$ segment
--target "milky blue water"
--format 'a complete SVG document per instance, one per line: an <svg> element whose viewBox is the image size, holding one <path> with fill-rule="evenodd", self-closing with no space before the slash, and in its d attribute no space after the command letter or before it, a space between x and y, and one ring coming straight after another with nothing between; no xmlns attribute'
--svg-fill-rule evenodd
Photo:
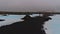
<svg viewBox="0 0 60 34"><path fill-rule="evenodd" d="M60 15L55 15L50 17L53 19L49 21L46 23L47 29L48 27L47 34L60 34Z"/></svg>
<svg viewBox="0 0 60 34"><path fill-rule="evenodd" d="M49 16L53 19L51 21L50 19L47 23L46 21L45 27L47 28L46 32L48 33L46 34L60 34L60 15L56 15L52 16ZM5 21L1 21L0 24L0 26L7 25L11 24L18 21L23 21L19 18L23 18L25 16L21 15L10 15L6 16L0 16L0 19L5 19ZM39 16L37 15L32 15L32 17L35 16Z"/></svg>

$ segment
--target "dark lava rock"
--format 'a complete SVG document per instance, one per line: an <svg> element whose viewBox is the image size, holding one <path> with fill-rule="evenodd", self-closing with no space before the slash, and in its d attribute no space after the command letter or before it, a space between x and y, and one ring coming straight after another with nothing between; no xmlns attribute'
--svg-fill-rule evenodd
<svg viewBox="0 0 60 34"><path fill-rule="evenodd" d="M5 19L0 19L0 21L5 21Z"/></svg>
<svg viewBox="0 0 60 34"><path fill-rule="evenodd" d="M48 17L39 17L41 16L33 17L28 17L26 15L24 19L23 17L24 21L20 22L16 22L10 25L8 25L0 27L0 34L46 34L43 28L45 27L43 27L44 23L45 22L52 18ZM27 17L27 18L26 19L26 17Z"/></svg>

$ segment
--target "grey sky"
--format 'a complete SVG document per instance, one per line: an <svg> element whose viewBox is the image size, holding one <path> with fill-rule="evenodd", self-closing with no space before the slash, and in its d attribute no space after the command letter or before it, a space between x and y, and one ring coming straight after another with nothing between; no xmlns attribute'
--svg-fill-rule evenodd
<svg viewBox="0 0 60 34"><path fill-rule="evenodd" d="M17 10L25 8L27 9L30 8L34 8L47 7L51 7L55 6L53 7L60 6L60 0L0 0L0 10L15 10L16 9Z"/></svg>

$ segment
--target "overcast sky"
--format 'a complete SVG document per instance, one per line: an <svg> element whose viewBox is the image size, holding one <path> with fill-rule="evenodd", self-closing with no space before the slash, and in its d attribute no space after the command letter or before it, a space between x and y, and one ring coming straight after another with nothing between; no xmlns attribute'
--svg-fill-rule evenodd
<svg viewBox="0 0 60 34"><path fill-rule="evenodd" d="M30 8L34 8L47 7L51 7L55 6L53 7L60 6L60 0L0 0L0 10L19 10L23 8L23 9L26 8L26 9Z"/></svg>

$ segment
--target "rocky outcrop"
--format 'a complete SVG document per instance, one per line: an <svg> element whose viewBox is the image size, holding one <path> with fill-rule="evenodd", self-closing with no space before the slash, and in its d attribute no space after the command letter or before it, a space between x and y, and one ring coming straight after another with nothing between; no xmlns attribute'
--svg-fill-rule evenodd
<svg viewBox="0 0 60 34"><path fill-rule="evenodd" d="M35 17L25 16L25 17L21 19L25 20L21 22L16 22L10 25L8 25L0 27L0 34L46 34L43 28L45 28L43 26L45 22L49 20L50 19L52 18L48 17L41 17L39 16Z"/></svg>

